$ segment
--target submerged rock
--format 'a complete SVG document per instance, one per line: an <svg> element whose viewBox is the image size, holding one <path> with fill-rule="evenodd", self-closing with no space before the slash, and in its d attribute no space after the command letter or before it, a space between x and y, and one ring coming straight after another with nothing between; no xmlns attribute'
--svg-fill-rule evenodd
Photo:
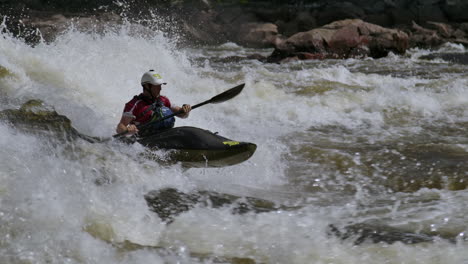
<svg viewBox="0 0 468 264"><path fill-rule="evenodd" d="M12 75L12 73L6 68L0 65L0 78L4 78L4 77Z"/></svg>
<svg viewBox="0 0 468 264"><path fill-rule="evenodd" d="M276 211L274 210L294 209L291 207L286 207L281 205L277 205L273 202L262 199L250 197L242 197L210 191L198 191L191 193L187 193L181 192L173 188L166 188L159 190L154 190L143 196L151 210L158 214L158 215L163 221L172 222L174 217L195 207L196 206L209 206L214 208L218 208L230 205L232 214L244 214L250 212L258 213Z"/></svg>
<svg viewBox="0 0 468 264"><path fill-rule="evenodd" d="M243 56L231 56L220 58L215 57L209 58L210 61L214 63L237 63L242 62L248 60L257 60L261 62L266 62L267 58L264 56L260 54L251 54L253 55Z"/></svg>
<svg viewBox="0 0 468 264"><path fill-rule="evenodd" d="M330 224L328 234L336 236L344 240L352 239L357 246L365 242L380 243L382 242L390 244L397 242L401 242L407 244L413 244L434 241L434 238L429 235L424 234L420 234L410 231L399 229L394 227L379 225L364 223L359 223L346 226L342 229Z"/></svg>
<svg viewBox="0 0 468 264"><path fill-rule="evenodd" d="M190 193L185 193L172 188L165 188L160 190L154 190L143 196L144 197L150 209L154 212L164 221L169 224L173 221L175 217L192 209L197 206L201 206L214 208L231 207L231 214L259 213L263 213L281 210L287 210L291 211L300 209L300 206L291 207L275 204L274 202L262 199L250 197L243 197L215 192L209 191L197 191ZM426 234L402 229L381 224L361 223L347 225L341 228L331 223L328 227L327 234L345 240L353 240L354 244L358 245L366 242L377 243L383 242L390 244L397 242L401 242L407 244L411 244L429 242L433 242L438 234ZM453 241L453 239L445 237L444 238Z"/></svg>
<svg viewBox="0 0 468 264"><path fill-rule="evenodd" d="M76 129L72 127L71 122L67 117L59 114L52 107L45 104L39 100L29 100L18 109L7 109L0 112L0 119L7 122L16 128L28 133L45 135L48 136L63 140L74 140L80 138L93 143L99 141L99 139L81 134Z"/></svg>
<svg viewBox="0 0 468 264"><path fill-rule="evenodd" d="M430 60L439 59L453 63L468 65L468 53L433 53L435 54L424 55L426 56L421 56L420 59Z"/></svg>
<svg viewBox="0 0 468 264"><path fill-rule="evenodd" d="M246 23L241 26L238 33L237 40L238 43L249 47L273 47L279 41L278 37L279 34L276 25L271 23L263 23L265 24L257 23Z"/></svg>

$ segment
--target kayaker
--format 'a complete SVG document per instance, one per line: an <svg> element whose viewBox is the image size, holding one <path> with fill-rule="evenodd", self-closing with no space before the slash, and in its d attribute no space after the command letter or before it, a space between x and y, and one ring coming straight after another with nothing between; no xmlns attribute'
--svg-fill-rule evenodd
<svg viewBox="0 0 468 264"><path fill-rule="evenodd" d="M184 112L177 116L181 118L187 118L191 110L191 106L187 104L182 105L182 107L172 105L168 98L160 94L163 85L167 84L158 73L154 72L154 69L149 71L144 73L141 78L141 84L143 88L143 92L141 94L134 96L134 98L125 104L122 117L116 128L116 133L122 133L128 131L127 135L132 135L139 132L137 126L145 124L162 117L170 115L181 110ZM163 130L174 126L175 121L174 117L172 117L160 122L154 122L138 134L149 134L159 130Z"/></svg>

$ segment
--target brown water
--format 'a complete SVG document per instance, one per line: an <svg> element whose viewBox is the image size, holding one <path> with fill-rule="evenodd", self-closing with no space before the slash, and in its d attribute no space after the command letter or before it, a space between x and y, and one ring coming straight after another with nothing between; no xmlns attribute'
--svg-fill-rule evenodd
<svg viewBox="0 0 468 264"><path fill-rule="evenodd" d="M125 27L101 35L71 30L52 43L32 47L4 33L0 41L0 93L3 103L2 109L15 108L30 98L41 99L72 120L74 127L84 134L104 136L112 134L126 100L139 92L138 76L149 68L155 68L170 84L162 90L176 104L188 103L196 104L240 83L246 82L246 89L237 97L222 104L205 106L193 111L189 119L177 120L177 125L189 125L217 131L222 135L237 140L255 142L259 148L249 161L233 167L184 170L180 165L166 166L141 158L142 146L129 147L115 142L97 145L79 141L63 145L45 136L25 134L6 123L0 123L0 263L388 263L468 263L468 252L465 236L468 226L466 199L468 144L466 133L468 121L468 66L436 60L429 61L418 59L430 51L413 49L403 56L392 55L383 59L308 61L277 65L248 60L238 63L219 63L213 59L233 55L259 53L268 54L271 50L244 49L233 44L193 49L177 49L171 41L158 32L152 37L141 37L130 32L132 27ZM229 208L197 207L177 217L171 225L165 225L146 205L143 195L150 191L169 186L187 192L201 189L241 196L247 195L301 208L290 211L279 210L260 214L232 215ZM356 246L353 239L342 240L328 233L330 224L341 228L358 223L395 228L414 234L432 235L435 241L416 244L365 242ZM446 45L439 51L466 52L462 46ZM107 178L109 184L95 185L96 178Z"/></svg>

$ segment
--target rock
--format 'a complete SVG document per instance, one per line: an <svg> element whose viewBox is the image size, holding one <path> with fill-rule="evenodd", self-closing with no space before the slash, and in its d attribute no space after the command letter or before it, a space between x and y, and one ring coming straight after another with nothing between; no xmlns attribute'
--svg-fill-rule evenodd
<svg viewBox="0 0 468 264"><path fill-rule="evenodd" d="M419 23L423 24L428 21L443 22L449 22L443 11L440 7L438 1L418 1L414 1L410 4L409 9L414 15L413 21L414 20Z"/></svg>
<svg viewBox="0 0 468 264"><path fill-rule="evenodd" d="M382 14L374 14L366 15L363 20L364 20L369 23L378 25L384 27L389 27L393 25L393 21L391 16L389 14L385 13L380 13Z"/></svg>
<svg viewBox="0 0 468 264"><path fill-rule="evenodd" d="M215 21L219 14L214 11L210 10L208 11L202 11L198 13L193 14L192 17L182 22L185 35L192 44L212 44L210 45L220 44L226 42L228 38L226 33L223 28L220 24Z"/></svg>
<svg viewBox="0 0 468 264"><path fill-rule="evenodd" d="M291 207L279 206L272 202L261 199L249 197L242 197L214 192L208 191L198 191L191 193L184 193L172 188L166 188L159 190L155 190L148 193L144 197L148 205L153 212L157 213L162 220L169 224L173 222L176 216L197 206L208 206L213 208L230 207L233 214L243 214L251 212L256 213L261 213L279 210L296 210L300 207ZM411 231L383 225L367 223L359 223L353 224L340 228L333 224L329 225L327 233L343 240L353 239L354 244L358 245L365 242L378 243L384 242L390 244L397 242L408 244L431 242L435 239L430 235L424 234L419 234Z"/></svg>
<svg viewBox="0 0 468 264"><path fill-rule="evenodd" d="M412 22L416 20L414 15L409 9L405 8L393 8L388 11L389 12L392 19L393 23L394 26L411 24Z"/></svg>
<svg viewBox="0 0 468 264"><path fill-rule="evenodd" d="M430 28L434 29L441 37L448 38L452 37L452 36L454 32L453 28L449 25L444 23L431 22L427 22Z"/></svg>
<svg viewBox="0 0 468 264"><path fill-rule="evenodd" d="M410 40L410 46L413 47L427 48L439 46L443 43L443 40L436 34L429 35L423 34L416 34L418 33L411 35Z"/></svg>
<svg viewBox="0 0 468 264"><path fill-rule="evenodd" d="M253 14L257 18L256 21L272 22L279 21L283 21L287 22L291 21L294 16L294 13L298 11L294 10L291 10L291 8L287 8L283 5L275 5L270 2L265 7L259 6L254 6L250 8L247 8L249 12Z"/></svg>
<svg viewBox="0 0 468 264"><path fill-rule="evenodd" d="M467 37L468 35L465 31L458 29L457 29L453 32L452 36L456 39L463 39Z"/></svg>
<svg viewBox="0 0 468 264"><path fill-rule="evenodd" d="M444 43L444 40L438 35L436 30L432 30L424 28L413 22L412 28L413 32L410 36L409 38L410 46L412 47L416 47L427 48L439 46Z"/></svg>
<svg viewBox="0 0 468 264"><path fill-rule="evenodd" d="M60 115L51 107L38 100L31 100L22 105L20 109L9 109L0 111L0 119L8 122L16 128L28 133L43 135L52 137L55 139L70 141L79 138L86 140L93 143L101 140L98 138L90 137L82 134L72 127L71 122L66 116Z"/></svg>
<svg viewBox="0 0 468 264"><path fill-rule="evenodd" d="M291 21L290 22L286 22L282 20L277 20L279 21L275 21L275 25L277 25L279 34L289 37L294 34L298 32L297 28L297 24Z"/></svg>
<svg viewBox="0 0 468 264"><path fill-rule="evenodd" d="M248 23L240 26L240 28L237 34L236 42L248 47L273 47L277 41L278 35L278 31L277 26L271 23L266 23L262 24L258 23Z"/></svg>
<svg viewBox="0 0 468 264"><path fill-rule="evenodd" d="M412 24L412 28L414 32L422 34L429 35L436 34L437 32L438 31L434 30L427 29L419 25L415 22L413 20Z"/></svg>
<svg viewBox="0 0 468 264"><path fill-rule="evenodd" d="M233 42L250 47L271 47L275 42L278 34L277 25L270 23L260 23L253 13L245 12L241 7L233 7L231 8L226 8L210 9L202 11L192 10L187 11L187 17L181 18L183 27L184 34L189 41L189 44L217 45L228 42Z"/></svg>
<svg viewBox="0 0 468 264"><path fill-rule="evenodd" d="M12 76L13 74L6 68L0 65L0 79L8 76Z"/></svg>
<svg viewBox="0 0 468 264"><path fill-rule="evenodd" d="M232 42L239 43L238 40L240 28L243 24L244 25L251 23L265 23L259 20L256 15L243 9L242 7L234 6L228 7L220 7L214 10L217 14L216 18L214 22L220 25L222 34L226 35L226 42Z"/></svg>
<svg viewBox="0 0 468 264"><path fill-rule="evenodd" d="M388 5L387 1L364 0L356 0L358 1L353 1L355 5L357 5L364 9L365 13L368 14L382 14L386 12L390 6Z"/></svg>
<svg viewBox="0 0 468 264"><path fill-rule="evenodd" d="M295 53L300 52L330 54L334 57L341 58L345 58L365 56L371 56L375 58L386 56L390 51L400 54L404 53L408 47L409 42L407 33L397 30L384 28L373 24L367 23L359 19L348 19L334 22L323 27L305 32L300 32L281 42L276 46L275 50L270 56L268 60L271 62L281 61L287 57L293 57Z"/></svg>
<svg viewBox="0 0 468 264"><path fill-rule="evenodd" d="M325 43L331 38L334 33L334 30L324 28L320 28L305 32L301 32L294 35L282 42L277 45L277 49L289 52L294 51L301 51L315 53L322 53L326 52Z"/></svg>
<svg viewBox="0 0 468 264"><path fill-rule="evenodd" d="M459 39L457 38L450 41L456 44L461 44L467 47L468 47L468 40L466 39Z"/></svg>
<svg viewBox="0 0 468 264"><path fill-rule="evenodd" d="M294 21L293 19L293 22L297 24L297 32L305 31L317 27L317 23L316 18L309 12L305 12L303 11L298 13Z"/></svg>
<svg viewBox="0 0 468 264"><path fill-rule="evenodd" d="M421 56L420 59L432 60L435 59L442 59L449 62L461 64L466 65L468 65L468 53L434 53L429 55Z"/></svg>
<svg viewBox="0 0 468 264"><path fill-rule="evenodd" d="M461 23L459 27L459 29L463 31L468 34L468 23Z"/></svg>
<svg viewBox="0 0 468 264"><path fill-rule="evenodd" d="M196 206L207 206L215 208L230 206L232 214L244 214L250 212L260 213L273 211L281 209L289 209L287 210L295 209L292 207L288 208L284 206L279 206L270 201L251 197L242 197L209 191L198 191L191 193L184 193L172 188L165 188L160 190L155 190L148 193L144 197L148 205L153 212L157 213L162 220L171 223L174 219L174 217L195 207Z"/></svg>
<svg viewBox="0 0 468 264"><path fill-rule="evenodd" d="M32 28L32 31L39 30L43 39L47 42L53 41L57 35L64 32L72 23L76 29L84 31L89 30L93 30L102 33L108 24L117 24L122 22L122 19L118 15L111 13L102 13L98 15L84 15L76 14L70 17L67 17L62 14L47 14L41 13L32 16L31 18L24 18L20 21L28 28Z"/></svg>
<svg viewBox="0 0 468 264"><path fill-rule="evenodd" d="M335 59L339 59L339 58L336 54L326 53L314 53L302 52L298 52L296 53L292 53L290 56L280 60L279 63L281 64L286 63L303 60L316 60Z"/></svg>
<svg viewBox="0 0 468 264"><path fill-rule="evenodd" d="M411 231L399 229L394 227L364 223L359 223L346 226L341 229L333 225L329 225L329 229L328 234L336 236L344 240L353 239L354 244L357 245L367 242L378 243L385 243L392 244L396 242L401 242L405 244L412 244L428 242L432 242L434 239L430 235L422 234L418 234Z"/></svg>
<svg viewBox="0 0 468 264"><path fill-rule="evenodd" d="M297 57L300 60L309 60L311 59L316 60L333 59L337 59L337 57L332 54L311 53L305 52L298 52L293 54L293 56Z"/></svg>
<svg viewBox="0 0 468 264"><path fill-rule="evenodd" d="M281 35L284 35L289 37L298 32L306 31L317 27L317 23L315 17L312 13L306 11L302 11L297 14L294 18L286 22L282 20L278 20L274 22L278 26L278 30Z"/></svg>
<svg viewBox="0 0 468 264"><path fill-rule="evenodd" d="M279 1L242 1L242 3L208 0L176 1L153 1L135 0L128 4L108 0L88 1L82 4L61 0L48 1L42 0L1 0L5 7L2 11L8 16L6 23L13 34L20 36L33 44L42 39L35 33L38 28L46 41L51 41L72 23L80 30L90 30L101 32L108 25L123 22L119 14L124 14L129 21L139 21L144 28L147 21L168 33L176 35L178 43L190 45L194 44L215 45L231 41L248 47L288 46L281 44L284 35L290 38L302 33L298 38L307 38L304 33L326 24L344 19L362 19L371 24L388 27L401 27L409 25L414 21L420 25L436 30L438 36L419 32L412 34L412 40L408 41L409 45L420 47L432 47L448 41L465 44L468 42L462 32L468 33L468 26L462 24L468 20L467 2L460 0L420 0L416 1L402 0L386 0L302 1L293 4ZM372 34L368 44L360 44L355 47L343 49L342 44L351 44L357 41L350 28L345 31L351 39L334 37L341 51L348 54L339 53L340 57L363 56L382 57L390 51L400 53L400 48L393 48L396 39L402 40L401 35L395 39L385 36L378 41ZM453 26L455 21L462 23L459 28L454 27L450 36L447 28L443 29L438 25L427 23L430 21ZM288 50L288 53L313 51L309 49ZM325 42L324 52L333 53ZM368 36L359 33L361 40L365 40ZM313 42L317 49L321 49L320 44ZM154 10L159 18L154 21ZM170 26L163 22L166 18ZM282 60L287 57L280 57L278 61Z"/></svg>
<svg viewBox="0 0 468 264"><path fill-rule="evenodd" d="M445 12L447 16L449 21L456 22L464 22L468 21L468 3L464 0L446 0L443 9Z"/></svg>
<svg viewBox="0 0 468 264"><path fill-rule="evenodd" d="M246 10L239 6L225 7L221 6L215 10L218 14L217 18L217 22L223 25L228 25L234 27L232 28L237 28L239 25L249 23L259 22L259 20L255 14Z"/></svg>
<svg viewBox="0 0 468 264"><path fill-rule="evenodd" d="M371 39L367 37L368 35L366 31L364 35L359 29L357 25L350 24L350 25L337 26L336 31L332 36L327 42L327 45L330 52L337 54L343 54L347 57L349 57L349 54L352 50L362 46L367 46ZM330 24L333 25L334 23Z"/></svg>
<svg viewBox="0 0 468 264"><path fill-rule="evenodd" d="M267 58L264 56L260 54L250 54L252 55L244 56L230 56L221 58L215 57L210 58L209 61L217 63L236 63L247 60L257 60L261 62L266 62Z"/></svg>

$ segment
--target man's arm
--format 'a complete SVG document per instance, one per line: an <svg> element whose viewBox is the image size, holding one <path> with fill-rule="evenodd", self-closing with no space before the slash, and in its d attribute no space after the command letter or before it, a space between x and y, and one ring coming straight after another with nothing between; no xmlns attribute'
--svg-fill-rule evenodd
<svg viewBox="0 0 468 264"><path fill-rule="evenodd" d="M135 118L128 116L123 115L121 119L116 128L116 132L118 133L122 133L126 131L129 133L127 134L134 134L138 132L138 130L136 126L129 123Z"/></svg>
<svg viewBox="0 0 468 264"><path fill-rule="evenodd" d="M184 112L178 115L176 116L182 118L187 118L189 115L190 110L191 112L191 106L187 104L185 104L181 107L177 106L171 106L171 111L175 113L181 110Z"/></svg>

